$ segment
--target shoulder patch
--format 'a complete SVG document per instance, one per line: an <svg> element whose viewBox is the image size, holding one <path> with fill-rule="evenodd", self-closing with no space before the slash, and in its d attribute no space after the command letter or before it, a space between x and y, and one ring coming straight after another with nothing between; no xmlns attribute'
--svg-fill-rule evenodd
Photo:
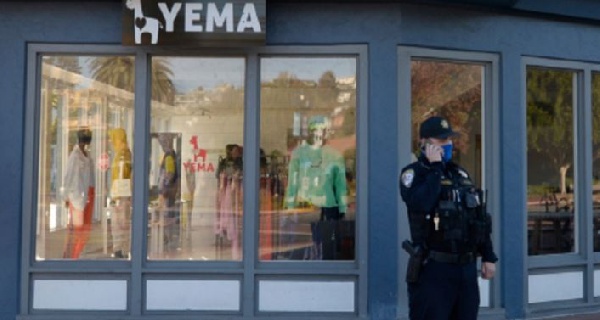
<svg viewBox="0 0 600 320"><path fill-rule="evenodd" d="M405 187L410 188L413 182L414 178L414 170L412 169L407 169L406 171L402 173L401 179L402 183Z"/></svg>
<svg viewBox="0 0 600 320"><path fill-rule="evenodd" d="M448 179L442 179L441 181L441 185L452 185L452 181Z"/></svg>

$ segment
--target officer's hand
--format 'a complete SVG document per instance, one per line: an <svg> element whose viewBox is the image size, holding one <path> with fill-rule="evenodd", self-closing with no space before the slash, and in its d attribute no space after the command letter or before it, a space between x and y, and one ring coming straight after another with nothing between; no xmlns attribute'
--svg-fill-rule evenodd
<svg viewBox="0 0 600 320"><path fill-rule="evenodd" d="M482 278L488 280L493 278L495 274L496 268L494 263L488 262L483 262L481 268L481 274Z"/></svg>
<svg viewBox="0 0 600 320"><path fill-rule="evenodd" d="M427 144L425 147L425 155L427 159L428 159L430 163L437 162L441 162L442 158L443 149L439 146L431 144Z"/></svg>

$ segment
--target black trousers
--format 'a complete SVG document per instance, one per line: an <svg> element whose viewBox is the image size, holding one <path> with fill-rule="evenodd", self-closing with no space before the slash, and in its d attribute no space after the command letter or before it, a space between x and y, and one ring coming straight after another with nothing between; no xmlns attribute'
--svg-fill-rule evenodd
<svg viewBox="0 0 600 320"><path fill-rule="evenodd" d="M445 263L429 260L423 267L417 282L408 284L409 307L409 316L411 320L476 320L480 301L476 262L461 264Z"/></svg>

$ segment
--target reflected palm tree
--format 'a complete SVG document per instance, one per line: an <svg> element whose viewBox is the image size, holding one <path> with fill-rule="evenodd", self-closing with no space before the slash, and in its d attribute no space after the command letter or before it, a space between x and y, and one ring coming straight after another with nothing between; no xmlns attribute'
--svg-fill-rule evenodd
<svg viewBox="0 0 600 320"><path fill-rule="evenodd" d="M44 107L49 109L48 114L51 115L58 113L58 106L62 104L63 95L61 92L65 90L72 90L77 86L72 82L64 81L64 79L47 76L42 77L42 86L45 90L48 96L47 103ZM50 65L75 74L81 74L81 67L79 61L79 57L75 56L44 56L42 60L44 65ZM58 122L58 118L53 116L48 116L47 119L48 134L46 136L48 145L56 145Z"/></svg>
<svg viewBox="0 0 600 320"><path fill-rule="evenodd" d="M103 57L95 57L91 59L89 63L93 78L98 81L102 82L127 91L134 92L135 80L135 62L133 57L113 56L105 56ZM158 58L153 58L151 70L152 76L152 100L172 105L174 103L175 89L172 79L173 73L168 62L164 59Z"/></svg>

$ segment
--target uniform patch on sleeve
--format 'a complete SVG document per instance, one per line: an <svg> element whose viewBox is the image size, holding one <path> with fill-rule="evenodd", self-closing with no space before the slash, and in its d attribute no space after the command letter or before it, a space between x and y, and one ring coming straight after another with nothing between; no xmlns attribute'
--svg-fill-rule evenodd
<svg viewBox="0 0 600 320"><path fill-rule="evenodd" d="M402 174L401 179L402 183L405 187L410 188L413 182L414 176L414 170L412 169L408 169L403 173Z"/></svg>
<svg viewBox="0 0 600 320"><path fill-rule="evenodd" d="M472 185L473 183L471 181L467 172L461 169L458 170L458 171L462 178L461 184L462 183L464 185Z"/></svg>

